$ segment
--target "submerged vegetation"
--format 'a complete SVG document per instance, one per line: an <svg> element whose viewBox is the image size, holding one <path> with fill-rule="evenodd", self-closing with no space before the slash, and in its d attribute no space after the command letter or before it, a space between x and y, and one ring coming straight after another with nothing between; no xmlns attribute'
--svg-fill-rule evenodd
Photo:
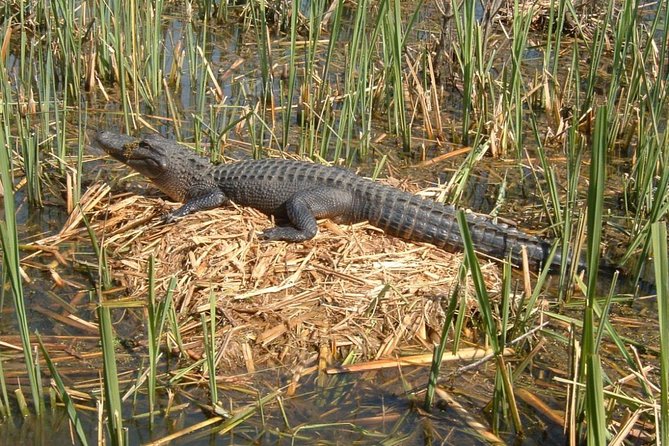
<svg viewBox="0 0 669 446"><path fill-rule="evenodd" d="M542 435L552 444L669 444L669 287L666 225L669 196L667 121L669 10L666 0L648 3L621 0L593 1L359 0L263 1L9 1L0 6L0 162L4 217L1 223L3 289L0 293L0 439L16 439L30 427L85 444L104 441L119 444L209 441L221 436L234 443L443 443L455 438L498 443ZM267 224L254 210L218 209L165 227L157 217L166 205L149 190L137 194L137 176L110 188L117 165L105 164L89 146L88 131L107 128L134 134L156 131L187 143L216 162L245 157L301 157L351 167L437 199L543 228L542 235L556 240L553 255L585 258L585 273L566 260L560 271L539 273L477 258L471 245L459 256L391 239L362 225L342 230L330 224L315 241L298 245L260 244L254 230ZM417 172L431 181L396 182ZM448 360L472 361L472 365L446 366ZM464 218L459 217L464 240L469 234Z"/></svg>

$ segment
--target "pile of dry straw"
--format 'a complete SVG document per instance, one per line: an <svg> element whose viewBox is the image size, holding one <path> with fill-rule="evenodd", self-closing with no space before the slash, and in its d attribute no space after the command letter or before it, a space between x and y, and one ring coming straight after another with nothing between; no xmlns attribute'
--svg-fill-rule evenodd
<svg viewBox="0 0 669 446"><path fill-rule="evenodd" d="M462 256L448 253L427 244L413 244L388 236L366 224L343 226L324 221L316 238L304 243L265 242L258 239L259 231L273 224L267 217L249 208L221 208L191 215L173 224L162 224L160 215L177 205L135 194L110 195L107 185L90 187L82 202L82 209L105 248L113 276L126 291L124 296L145 300L148 292L148 261L153 255L158 298L164 297L171 277L176 279L173 301L180 318L179 329L186 350L194 357L202 354L202 316L209 317L212 297L216 305L218 362L224 366L244 365L249 372L260 366L311 364L318 358L334 364L351 353L361 360L431 351L440 331ZM81 215L75 212L61 234L65 238L82 234ZM498 267L489 263L482 267L491 291L499 289Z"/></svg>

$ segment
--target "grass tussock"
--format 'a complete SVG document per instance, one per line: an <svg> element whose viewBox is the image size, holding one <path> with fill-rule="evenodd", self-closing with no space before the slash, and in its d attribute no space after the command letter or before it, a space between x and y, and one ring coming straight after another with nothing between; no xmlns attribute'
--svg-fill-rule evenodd
<svg viewBox="0 0 669 446"><path fill-rule="evenodd" d="M414 245L384 235L364 223L347 228L326 222L315 240L300 244L258 242L256 233L271 224L265 216L249 209L222 208L195 214L171 225L161 225L159 214L173 205L158 200L134 195L115 196L109 203L92 194L86 197L97 204L89 211L89 222L109 254L109 265L130 299L144 299L148 292L147 270L151 255L155 260L155 293L163 297L172 278L177 281L172 298L178 314L183 347L194 358L201 358L203 346L200 315L209 313L209 302L213 292L219 322L216 327L217 352L226 369L235 364L245 364L248 371L278 362L285 365L314 361L321 345L330 345L333 357L344 357L350 352L364 359L399 356L408 351L431 351L431 335L441 330L446 302L462 258L427 245ZM489 289L494 294L499 288L499 270L494 264L487 264L482 268ZM75 237L81 232L74 230L61 236Z"/></svg>

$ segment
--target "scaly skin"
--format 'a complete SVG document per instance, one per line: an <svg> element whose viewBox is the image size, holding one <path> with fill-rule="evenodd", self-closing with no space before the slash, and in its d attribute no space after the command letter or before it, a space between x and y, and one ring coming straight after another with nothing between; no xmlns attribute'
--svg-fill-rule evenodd
<svg viewBox="0 0 669 446"><path fill-rule="evenodd" d="M308 162L278 159L250 160L230 164L214 165L176 142L154 135L141 139L105 131L95 135L95 140L109 155L144 175L169 197L185 204L165 217L168 222L197 211L226 205L232 202L244 206L250 206L276 218L278 226L264 230L262 238L298 242L313 238L317 232L317 219L326 218L343 223L366 221L390 234L410 241L427 242L449 251L462 250L463 245L456 219L456 209L358 176L345 169L325 166ZM545 263L551 246L549 242L503 224L495 224L488 218L468 213L466 215L475 248L479 252L501 260L510 253L513 264L521 264L521 246L525 246L532 266L538 268ZM560 259L556 255L551 266L559 265Z"/></svg>

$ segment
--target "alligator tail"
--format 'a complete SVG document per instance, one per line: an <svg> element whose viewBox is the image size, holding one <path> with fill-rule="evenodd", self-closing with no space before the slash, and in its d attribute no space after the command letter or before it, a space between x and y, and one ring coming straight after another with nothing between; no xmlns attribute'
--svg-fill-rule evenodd
<svg viewBox="0 0 669 446"><path fill-rule="evenodd" d="M376 183L361 190L362 209L365 214L363 219L382 229L388 234L412 241L427 242L451 252L463 250L463 243L456 217L456 209L452 206L448 206L383 185ZM551 242L531 235L503 223L494 223L487 217L469 213L465 213L475 250L480 253L498 259L505 259L510 253L512 264L522 265L522 247L525 246L531 267L535 269L543 266L551 251ZM559 266L561 259L558 252L551 261L551 268Z"/></svg>

